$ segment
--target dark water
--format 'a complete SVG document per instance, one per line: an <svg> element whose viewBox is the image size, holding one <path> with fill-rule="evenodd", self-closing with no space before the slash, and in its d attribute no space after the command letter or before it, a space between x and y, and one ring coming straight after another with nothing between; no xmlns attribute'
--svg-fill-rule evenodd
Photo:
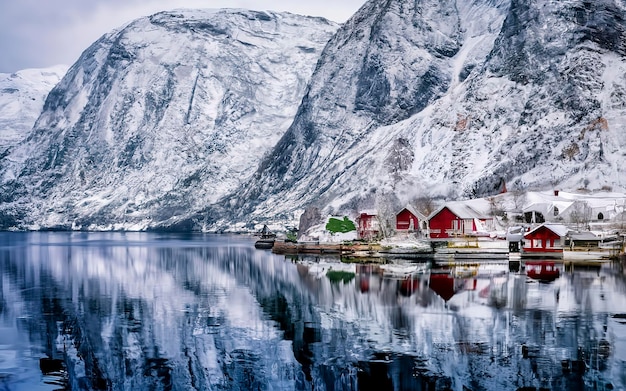
<svg viewBox="0 0 626 391"><path fill-rule="evenodd" d="M507 264L488 264L415 271L410 277L397 275L406 268L342 264L331 258L294 260L255 249L251 238L219 236L182 236L136 233L0 233L0 390L8 390L386 390L624 390L626 383L626 277L619 267L608 264L599 269L564 271L552 282L542 282L510 269Z"/></svg>

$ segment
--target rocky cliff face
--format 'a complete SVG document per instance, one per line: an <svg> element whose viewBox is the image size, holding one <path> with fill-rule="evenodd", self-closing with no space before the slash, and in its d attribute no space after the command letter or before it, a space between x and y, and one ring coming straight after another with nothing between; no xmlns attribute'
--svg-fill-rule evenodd
<svg viewBox="0 0 626 391"><path fill-rule="evenodd" d="M31 137L2 162L4 224L33 228L112 229L144 229L155 226L170 226L232 191L254 171L264 153L276 144L291 122L321 51L338 26L324 19L284 14L234 10L217 11L183 11L165 12L137 20L103 37L86 50L59 85L50 93Z"/></svg>
<svg viewBox="0 0 626 391"><path fill-rule="evenodd" d="M249 205L248 199L259 199L255 211L261 215L308 203L344 210L377 203L389 193L403 201L425 194L452 197L482 196L495 192L504 180L509 189L603 187L624 188L626 176L620 163L624 161L626 113L624 43L624 3L620 1L578 1L554 2L537 0L485 1L398 2L368 2L333 38L326 49L292 126L262 165L241 207Z"/></svg>

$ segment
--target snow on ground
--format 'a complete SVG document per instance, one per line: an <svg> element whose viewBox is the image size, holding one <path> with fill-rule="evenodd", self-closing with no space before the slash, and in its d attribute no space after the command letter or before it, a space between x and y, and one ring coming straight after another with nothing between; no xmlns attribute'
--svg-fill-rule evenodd
<svg viewBox="0 0 626 391"><path fill-rule="evenodd" d="M396 248L402 249L419 250L430 250L430 245L428 241L424 239L421 239L407 235L397 235L381 240L380 244L383 246L390 246Z"/></svg>

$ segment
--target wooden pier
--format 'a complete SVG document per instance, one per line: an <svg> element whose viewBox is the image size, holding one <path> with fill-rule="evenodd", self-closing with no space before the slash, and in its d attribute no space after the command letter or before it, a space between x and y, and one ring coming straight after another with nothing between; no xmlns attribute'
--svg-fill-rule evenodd
<svg viewBox="0 0 626 391"><path fill-rule="evenodd" d="M362 254L371 256L380 252L384 249L379 244L357 243L330 243L308 242L299 242L275 241L272 251L277 254L287 254L291 255L302 254L317 254L340 255L349 255Z"/></svg>

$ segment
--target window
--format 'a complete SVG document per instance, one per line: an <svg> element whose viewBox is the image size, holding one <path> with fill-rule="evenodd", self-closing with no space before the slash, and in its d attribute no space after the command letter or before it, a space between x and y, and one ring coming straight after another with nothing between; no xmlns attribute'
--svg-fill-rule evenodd
<svg viewBox="0 0 626 391"><path fill-rule="evenodd" d="M604 218L603 213L599 212L601 213L598 213L597 219L599 220L603 220Z"/></svg>
<svg viewBox="0 0 626 391"><path fill-rule="evenodd" d="M553 212L554 216L558 216L559 212L558 206L557 208L555 205Z"/></svg>

